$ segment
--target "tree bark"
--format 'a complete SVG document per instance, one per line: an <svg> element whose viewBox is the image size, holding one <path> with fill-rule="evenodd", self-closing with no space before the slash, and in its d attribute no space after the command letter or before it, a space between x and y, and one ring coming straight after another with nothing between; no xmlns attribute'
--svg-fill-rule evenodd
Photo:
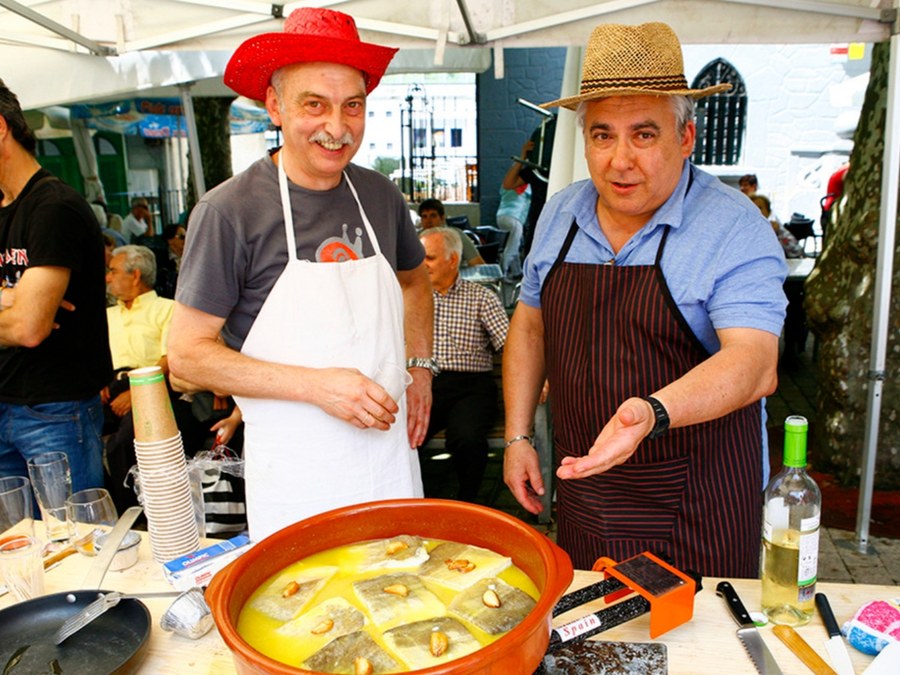
<svg viewBox="0 0 900 675"><path fill-rule="evenodd" d="M230 108L234 97L198 97L193 100L205 185L208 191L232 176L232 161L230 141ZM197 202L197 196L194 189L193 165L189 162L189 170L187 192L187 207L189 212Z"/></svg>
<svg viewBox="0 0 900 675"><path fill-rule="evenodd" d="M812 461L817 467L832 472L844 485L856 485L859 479L865 434L876 274L876 262L886 121L889 42L874 44L870 79L857 128L842 200L836 205L826 236L824 250L806 284L806 311L809 324L818 341L819 388L816 427L817 449ZM896 375L900 369L900 263L895 249L886 372L883 390L875 479L878 489L900 488L900 400Z"/></svg>

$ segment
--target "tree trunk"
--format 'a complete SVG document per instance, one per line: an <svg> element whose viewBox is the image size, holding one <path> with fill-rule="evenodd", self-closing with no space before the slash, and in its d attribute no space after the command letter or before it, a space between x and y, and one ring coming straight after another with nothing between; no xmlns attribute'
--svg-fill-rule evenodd
<svg viewBox="0 0 900 675"><path fill-rule="evenodd" d="M817 467L831 471L846 485L858 484L865 435L876 272L876 261L886 120L887 86L890 51L888 42L874 44L870 79L856 133L842 200L837 205L827 232L824 250L806 284L806 308L809 324L818 341L819 388L816 425L817 455L813 460ZM895 249L888 345L875 476L877 488L888 489L900 487L900 400L896 375L900 370L900 267Z"/></svg>
<svg viewBox="0 0 900 675"><path fill-rule="evenodd" d="M200 97L192 99L196 121L199 145L206 189L209 190L232 176L232 164L230 140L230 107L234 99L233 97ZM194 189L194 179L193 166L189 161L189 170L187 192L187 208L189 212L197 202L197 196Z"/></svg>

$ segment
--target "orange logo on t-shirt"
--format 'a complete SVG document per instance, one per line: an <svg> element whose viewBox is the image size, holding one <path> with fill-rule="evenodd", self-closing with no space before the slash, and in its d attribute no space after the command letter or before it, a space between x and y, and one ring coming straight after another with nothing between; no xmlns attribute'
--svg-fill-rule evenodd
<svg viewBox="0 0 900 675"><path fill-rule="evenodd" d="M316 252L316 262L342 262L350 260L357 260L363 257L362 232L361 228L355 228L356 240L351 242L348 233L348 226L346 223L342 225L343 237L332 237L325 240L318 248Z"/></svg>

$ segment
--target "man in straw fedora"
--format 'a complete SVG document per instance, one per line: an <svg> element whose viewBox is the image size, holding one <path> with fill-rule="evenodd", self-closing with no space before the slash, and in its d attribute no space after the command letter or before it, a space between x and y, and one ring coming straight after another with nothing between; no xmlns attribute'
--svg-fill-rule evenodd
<svg viewBox="0 0 900 675"><path fill-rule="evenodd" d="M241 95L264 102L272 121L283 130L284 145L206 195L191 213L170 335L169 360L173 374L201 388L234 395L244 417L248 524L255 541L293 522L335 507L378 499L423 495L416 449L427 430L431 400L432 298L423 254L402 195L387 178L349 163L363 140L367 95L376 87L396 50L361 41L351 16L327 9L303 8L290 13L281 32L258 35L240 44L225 70L225 83ZM396 401L373 377L382 365L409 363L413 382Z"/></svg>
<svg viewBox="0 0 900 675"><path fill-rule="evenodd" d="M587 45L580 94L544 104L574 109L582 126L590 179L571 185L553 197L542 211L506 347L503 382L506 404L505 480L518 500L533 514L540 510L539 494L550 488L542 483L537 456L528 435L542 383L549 378L557 469L558 539L578 567L590 567L601 554L620 560L647 550L670 556L676 565L708 575L750 577L757 576L762 485L768 469L761 398L775 390L779 338L786 306L782 288L787 266L772 229L747 197L693 166L689 160L695 138L694 99L729 90L727 83L696 91L687 86L679 41L667 24L651 23L638 26L599 25Z"/></svg>

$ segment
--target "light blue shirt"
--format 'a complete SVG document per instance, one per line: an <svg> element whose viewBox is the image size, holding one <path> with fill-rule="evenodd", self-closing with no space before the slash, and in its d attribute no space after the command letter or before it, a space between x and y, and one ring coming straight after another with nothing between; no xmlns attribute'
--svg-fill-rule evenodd
<svg viewBox="0 0 900 675"><path fill-rule="evenodd" d="M565 260L572 263L631 265L653 265L666 224L670 229L660 264L673 299L694 333L711 354L721 349L716 330L731 328L754 328L781 335L787 302L783 289L787 268L782 248L771 226L758 209L746 196L685 161L680 181L673 193L648 222L616 254L600 228L596 213L597 191L590 180L575 183L553 196L544 207L538 222L531 251L525 262L520 298L527 305L539 308L542 284L557 258L574 218L579 227ZM765 405L762 401L763 486L768 480L769 471ZM694 177L688 190L690 172Z"/></svg>
<svg viewBox="0 0 900 675"><path fill-rule="evenodd" d="M671 228L661 260L661 267L674 301L699 340L711 354L721 348L715 330L730 328L754 328L780 335L787 303L782 287L787 273L784 254L771 226L747 197L685 161L681 178L674 192L647 223L616 254L600 228L596 213L597 192L590 180L575 183L553 196L546 204L538 222L533 245L525 264L520 301L539 309L542 284L557 257L574 218L579 228L565 260L572 263L631 265L653 265L665 225ZM692 170L694 175L688 192L688 176Z"/></svg>

